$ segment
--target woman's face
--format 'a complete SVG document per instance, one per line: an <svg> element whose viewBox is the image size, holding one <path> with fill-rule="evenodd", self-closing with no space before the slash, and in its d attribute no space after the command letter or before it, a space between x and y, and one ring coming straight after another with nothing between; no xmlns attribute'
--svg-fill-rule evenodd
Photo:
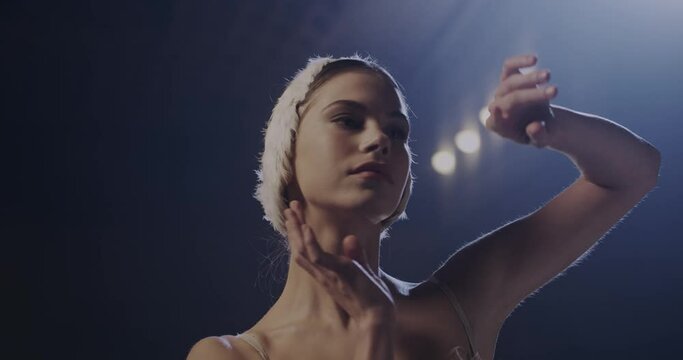
<svg viewBox="0 0 683 360"><path fill-rule="evenodd" d="M409 125L396 92L388 82L377 74L363 70L354 70L335 75L314 92L309 102L300 108L301 118L295 144L294 171L301 193L308 204L331 210L344 210L358 212L374 223L378 223L390 216L397 208L407 180L409 168L409 155L406 141L409 133ZM354 172L360 166L369 162L375 162L374 171Z"/></svg>

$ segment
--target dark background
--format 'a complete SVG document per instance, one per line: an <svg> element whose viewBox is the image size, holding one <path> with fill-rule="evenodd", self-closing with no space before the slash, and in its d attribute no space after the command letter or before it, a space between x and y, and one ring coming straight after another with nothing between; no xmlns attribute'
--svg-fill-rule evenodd
<svg viewBox="0 0 683 360"><path fill-rule="evenodd" d="M532 1L223 1L215 1L121 2L4 1L0 7L2 158L2 278L7 294L3 318L9 333L0 357L87 359L184 358L192 345L204 336L240 333L252 326L278 297L285 265L277 255L276 236L262 217L260 205L252 198L262 129L287 79L313 55L373 55L404 85L413 112L413 150L417 155L415 191L408 208L409 221L398 222L382 249L382 266L389 274L408 281L422 281L457 248L500 225L535 210L576 179L578 172L563 154L514 144L484 130L476 118L496 84L501 62L513 54L535 52L540 58L539 67L551 69L560 94L554 103L613 119L655 145L663 155L659 186L578 265L515 310L501 331L495 359L622 359L673 358L681 352L683 290L681 256L681 122L683 7L679 1L578 1L563 3ZM438 176L430 166L431 153L451 143L452 135L467 124L479 126L483 144L478 155L459 154L455 176Z"/></svg>

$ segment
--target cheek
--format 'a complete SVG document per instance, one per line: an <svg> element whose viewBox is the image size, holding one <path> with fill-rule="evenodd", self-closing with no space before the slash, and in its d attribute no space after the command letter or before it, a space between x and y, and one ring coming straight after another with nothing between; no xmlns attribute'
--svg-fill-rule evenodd
<svg viewBox="0 0 683 360"><path fill-rule="evenodd" d="M397 171L400 176L407 177L409 169L410 161L409 153L409 149L405 148L404 150L397 154L397 156L396 163L401 165L397 166L398 170Z"/></svg>
<svg viewBox="0 0 683 360"><path fill-rule="evenodd" d="M356 139L348 134L333 128L327 128L326 131L320 131L315 139L315 148L312 150L319 152L321 158L325 157L325 161L335 161L335 164L328 164L338 166L344 164L348 165L348 161L356 157L358 150L356 143Z"/></svg>
<svg viewBox="0 0 683 360"><path fill-rule="evenodd" d="M327 133L321 133L307 141L306 152L306 156L310 161L310 163L327 168L338 166L340 161L347 157L349 152L349 145L343 141L342 137Z"/></svg>
<svg viewBox="0 0 683 360"><path fill-rule="evenodd" d="M344 165L347 161L349 150L349 145L345 143L341 137L328 132L318 131L315 136L307 136L311 134L304 134L297 143L296 150L295 170L300 180L312 184L325 184L332 180L345 170Z"/></svg>

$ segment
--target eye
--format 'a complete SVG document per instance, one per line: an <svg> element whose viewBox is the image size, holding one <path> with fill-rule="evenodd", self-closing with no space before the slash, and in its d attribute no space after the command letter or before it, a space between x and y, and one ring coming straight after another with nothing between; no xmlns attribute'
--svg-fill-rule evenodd
<svg viewBox="0 0 683 360"><path fill-rule="evenodd" d="M389 134L391 138L396 140L405 141L407 140L408 136L407 132L402 128L400 127L391 127L389 130Z"/></svg>
<svg viewBox="0 0 683 360"><path fill-rule="evenodd" d="M361 129L362 127L362 122L358 120L348 116L340 116L342 117L334 118L333 122L338 124L338 125L348 129Z"/></svg>

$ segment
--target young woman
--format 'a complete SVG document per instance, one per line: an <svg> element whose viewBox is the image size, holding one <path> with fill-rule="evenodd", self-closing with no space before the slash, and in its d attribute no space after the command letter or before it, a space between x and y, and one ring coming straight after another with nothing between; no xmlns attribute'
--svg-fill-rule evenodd
<svg viewBox="0 0 683 360"><path fill-rule="evenodd" d="M485 127L515 142L558 151L569 157L582 173L576 181L540 209L483 236L454 253L427 281L412 284L389 276L379 267L379 248L389 226L404 215L412 186L411 153L407 143L410 130L407 107L399 87L390 74L369 58L314 58L293 78L277 102L267 127L256 196L263 206L267 218L281 235L291 257L284 291L270 310L251 328L240 334L208 337L196 343L187 359L374 359L493 359L498 332L509 314L523 300L575 262L656 185L661 155L654 147L630 131L606 119L548 104L558 94L555 86L540 86L550 79L547 69L523 74L518 69L535 65L536 57L528 55L506 59Z"/></svg>

